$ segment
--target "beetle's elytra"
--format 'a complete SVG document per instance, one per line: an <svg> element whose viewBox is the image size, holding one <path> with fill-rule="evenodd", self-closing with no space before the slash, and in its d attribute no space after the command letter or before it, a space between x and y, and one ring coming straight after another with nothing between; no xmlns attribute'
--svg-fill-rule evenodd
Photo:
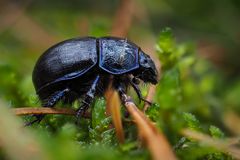
<svg viewBox="0 0 240 160"><path fill-rule="evenodd" d="M139 79L146 83L157 84L157 71L153 60L146 54L135 44L123 38L109 37L96 38L92 37L85 37L83 38L76 38L67 40L59 43L53 46L43 53L36 63L33 73L33 80L34 86L41 102L44 107L53 107L57 102L61 100L65 103L71 103L78 99L82 99L82 105L78 108L77 116L79 116L89 107L95 96L103 96L104 93L111 79L114 89L118 91L120 95L126 92L128 87L132 86L141 100L144 100L138 87ZM44 115L38 115L36 120L32 122L41 121Z"/></svg>

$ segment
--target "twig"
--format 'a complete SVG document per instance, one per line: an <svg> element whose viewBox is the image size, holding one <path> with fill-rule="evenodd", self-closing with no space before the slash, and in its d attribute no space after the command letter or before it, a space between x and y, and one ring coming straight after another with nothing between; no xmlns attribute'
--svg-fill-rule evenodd
<svg viewBox="0 0 240 160"><path fill-rule="evenodd" d="M30 3L26 3L26 5L22 7L19 6L15 4L13 6L12 2L10 5L6 5L4 9L4 11L1 15L0 32L1 32L10 27L11 25L11 28L15 36L26 41L30 44L34 46L34 50L36 48L40 49L44 48L49 47L50 44L54 44L59 39L49 33L41 26L35 21L32 18L25 14L25 10L26 6Z"/></svg>
<svg viewBox="0 0 240 160"><path fill-rule="evenodd" d="M116 13L112 28L111 35L116 36L124 37L126 36L131 25L132 20L134 11L134 1L132 0L121 0L120 6L119 7Z"/></svg>
<svg viewBox="0 0 240 160"><path fill-rule="evenodd" d="M17 20L23 13L29 5L31 1L32 0L28 0L26 1L20 5L15 4L15 3L10 2L5 2L1 3L0 10L1 23L0 26L0 33L4 31L13 25Z"/></svg>
<svg viewBox="0 0 240 160"><path fill-rule="evenodd" d="M234 134L236 135L240 135L240 126L238 125L232 125L235 124L240 124L240 118L236 113L232 111L227 111L229 112L225 112L223 120L224 120L224 123L229 130Z"/></svg>
<svg viewBox="0 0 240 160"><path fill-rule="evenodd" d="M72 115L76 115L76 111L72 109L60 108L44 108L46 107L36 108L24 107L22 108L16 108L12 109L12 111L14 114L19 116L22 115L37 114L35 115L42 114L55 114ZM87 112L82 116L85 118L90 118L91 116L89 112Z"/></svg>
<svg viewBox="0 0 240 160"><path fill-rule="evenodd" d="M152 123L144 114L144 113L139 110L136 106L131 99L131 98L126 95L124 95L122 96L126 98L124 99L123 100L124 104L130 114L133 118L135 122L138 127L138 130L140 135L144 141L149 149L154 160L175 160L177 159L174 154L167 140L163 134L157 130L157 129Z"/></svg>
<svg viewBox="0 0 240 160"><path fill-rule="evenodd" d="M212 41L205 40L201 40L197 45L197 53L202 57L208 60L209 60L218 67L224 68L226 69L224 65L226 65L226 60L224 56L226 53L227 52L225 48L222 46L216 43L210 42Z"/></svg>

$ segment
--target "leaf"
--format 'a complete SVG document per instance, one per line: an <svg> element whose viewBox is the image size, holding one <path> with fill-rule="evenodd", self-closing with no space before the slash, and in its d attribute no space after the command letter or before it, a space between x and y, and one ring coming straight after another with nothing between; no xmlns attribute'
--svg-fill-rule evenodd
<svg viewBox="0 0 240 160"><path fill-rule="evenodd" d="M184 119L187 123L187 125L190 129L198 131L201 130L199 119L198 121L195 116L193 114L189 113L184 113L183 116Z"/></svg>
<svg viewBox="0 0 240 160"><path fill-rule="evenodd" d="M224 134L218 127L211 125L209 129L210 133L213 138L224 138Z"/></svg>

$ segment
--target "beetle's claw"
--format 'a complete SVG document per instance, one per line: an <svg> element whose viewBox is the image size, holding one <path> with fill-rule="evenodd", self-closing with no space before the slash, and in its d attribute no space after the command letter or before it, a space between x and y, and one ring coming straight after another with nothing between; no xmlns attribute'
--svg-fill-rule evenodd
<svg viewBox="0 0 240 160"><path fill-rule="evenodd" d="M33 125L34 123L38 123L39 124L42 120L44 116L45 115L32 115L37 118L36 119L32 121L25 123L24 126L25 127Z"/></svg>
<svg viewBox="0 0 240 160"><path fill-rule="evenodd" d="M82 107L78 109L76 115L76 122L75 122L77 126L79 123L80 118L84 115L85 111L84 111L83 107Z"/></svg>
<svg viewBox="0 0 240 160"><path fill-rule="evenodd" d="M149 103L147 104L151 106L153 103L147 100L142 98L141 100L145 102L145 103Z"/></svg>

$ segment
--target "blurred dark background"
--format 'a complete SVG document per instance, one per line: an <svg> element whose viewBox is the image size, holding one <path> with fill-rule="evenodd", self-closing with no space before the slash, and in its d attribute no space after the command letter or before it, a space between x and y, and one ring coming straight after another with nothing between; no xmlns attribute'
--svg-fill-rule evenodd
<svg viewBox="0 0 240 160"><path fill-rule="evenodd" d="M97 0L73 0L67 1L53 0L49 1L45 0L27 0L23 1L0 1L0 69L1 77L0 84L7 84L2 86L0 93L2 95L10 95L11 90L5 86L17 83L11 80L14 76L21 77L30 77L34 63L42 52L55 43L69 38L81 36L101 36L112 35L112 27L119 28L115 25L126 25L124 35L138 44L149 53L154 54L156 41L161 30L166 27L171 27L178 42L189 41L195 43L198 54L207 59L216 66L223 75L230 82L235 81L239 78L240 64L239 62L240 58L239 50L240 46L239 18L240 20L240 3L236 0L223 0L219 1L215 0L186 0L182 1L172 0L139 0L135 1L103 0L100 2ZM121 17L123 22L117 22L116 18ZM123 12L120 11L125 8Z"/></svg>
<svg viewBox="0 0 240 160"><path fill-rule="evenodd" d="M217 70L227 82L222 87L228 87L228 84L237 83L239 79L240 65L239 61L240 37L239 27L240 11L240 3L236 0L186 0L182 1L172 0L138 0L134 1L120 0L103 0L100 2L97 0L72 0L68 1L54 0L49 1L45 0L27 0L23 1L0 1L0 83L1 87L0 91L0 95L10 103L16 106L25 104L25 99L31 94L35 93L31 83L31 75L34 63L39 56L48 48L52 45L58 42L69 38L81 36L91 36L122 35L127 37L138 44L148 53L154 56L155 50L155 45L161 30L166 27L171 27L178 42L190 42L195 44L197 54L206 59L215 66ZM121 31L116 30L123 27Z"/></svg>
<svg viewBox="0 0 240 160"><path fill-rule="evenodd" d="M240 34L239 30L240 22L240 3L236 0L186 0L182 1L172 0L138 0L134 1L122 0L72 0L68 1L54 0L49 1L45 0L27 0L23 1L0 1L0 87L0 95L10 103L10 105L16 106L26 104L26 98L35 93L31 83L31 75L34 63L41 53L52 45L58 42L69 38L81 36L93 36L122 35L127 37L138 44L148 53L155 57L155 45L159 35L160 31L166 27L171 27L176 38L177 42L190 42L195 45L197 54L206 59L215 66L216 70L220 73L225 81L223 88L229 88L228 84L237 83L239 79L240 65L239 61L240 57L239 51L240 47ZM120 32L117 28L123 28Z"/></svg>
<svg viewBox="0 0 240 160"><path fill-rule="evenodd" d="M169 27L173 29L178 41L191 41L196 42L198 53L209 59L226 74L232 78L239 75L240 65L238 62L240 58L239 51L240 36L239 29L240 3L236 0L223 0L219 1L215 0L186 0L182 1L170 0L139 0L134 2L129 6L131 19L129 22L128 37L138 43L144 43L143 47L152 48L155 40L162 28ZM24 57L22 69L32 65L31 63L25 63L28 59L36 58L44 50L54 43L68 38L80 36L99 36L110 35L116 13L122 1L116 0L103 0L100 2L97 0L76 0L64 1L54 0L50 1L44 0L26 0L24 1L0 1L0 37L0 50L2 63L7 63L18 57Z"/></svg>

